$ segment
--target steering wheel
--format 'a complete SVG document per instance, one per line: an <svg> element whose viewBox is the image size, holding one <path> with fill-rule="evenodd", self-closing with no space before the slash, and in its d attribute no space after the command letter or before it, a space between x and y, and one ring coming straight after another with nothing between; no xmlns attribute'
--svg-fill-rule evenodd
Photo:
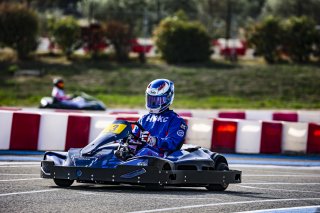
<svg viewBox="0 0 320 213"><path fill-rule="evenodd" d="M134 152L132 152L129 145L137 145L138 147L140 146L144 146L146 143L140 140L140 138L136 136L133 132L131 132L128 137L123 144L120 143L117 150L116 149L115 154L119 159L123 160L127 160L129 158L134 156ZM137 122L127 122L131 125L135 125L138 126L141 131L145 131L145 130L142 126L142 125ZM130 139L135 139L133 140ZM137 141L135 142L132 141Z"/></svg>

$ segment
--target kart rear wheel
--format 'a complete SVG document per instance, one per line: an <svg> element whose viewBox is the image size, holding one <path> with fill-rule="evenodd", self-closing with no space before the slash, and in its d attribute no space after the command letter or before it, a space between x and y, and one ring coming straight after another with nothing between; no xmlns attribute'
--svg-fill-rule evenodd
<svg viewBox="0 0 320 213"><path fill-rule="evenodd" d="M72 185L74 181L75 180L61 179L53 179L56 185L62 187L68 187Z"/></svg>
<svg viewBox="0 0 320 213"><path fill-rule="evenodd" d="M223 184L210 184L207 186L206 187L207 190L212 191L222 191L226 190L229 184L225 183ZM221 171L229 171L229 168L227 164L222 162L217 165L216 170Z"/></svg>

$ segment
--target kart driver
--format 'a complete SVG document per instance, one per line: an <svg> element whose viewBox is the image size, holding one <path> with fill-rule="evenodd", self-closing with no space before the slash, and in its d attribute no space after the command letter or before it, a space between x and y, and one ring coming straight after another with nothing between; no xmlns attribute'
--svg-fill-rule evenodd
<svg viewBox="0 0 320 213"><path fill-rule="evenodd" d="M149 113L141 117L138 121L146 131L141 131L137 126L133 131L134 134L139 137L141 141L147 143L143 147L136 152L136 156L146 155L163 157L167 154L180 149L185 138L188 127L183 119L168 107L173 103L174 97L174 84L172 81L165 79L156 79L149 84L146 90L145 99L146 103L146 107Z"/></svg>
<svg viewBox="0 0 320 213"><path fill-rule="evenodd" d="M64 83L63 79L59 78L55 78L53 81L53 85L52 96L56 102L57 101L70 100L73 98L71 97L70 96L65 94L64 87Z"/></svg>
<svg viewBox="0 0 320 213"><path fill-rule="evenodd" d="M77 97L72 96L74 95L69 95L65 94L64 86L64 82L62 78L56 78L53 80L53 84L52 97L54 100L54 102L58 102L70 107L74 106L79 107L83 106L85 103L85 99L79 96Z"/></svg>

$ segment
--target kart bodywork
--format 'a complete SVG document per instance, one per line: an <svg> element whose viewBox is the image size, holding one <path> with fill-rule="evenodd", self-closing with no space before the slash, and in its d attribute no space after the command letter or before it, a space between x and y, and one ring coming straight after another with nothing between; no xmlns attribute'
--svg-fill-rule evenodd
<svg viewBox="0 0 320 213"><path fill-rule="evenodd" d="M151 188L160 188L164 186L194 186L205 187L210 190L224 191L230 183L241 183L241 171L233 170L229 170L227 160L222 155L201 147L190 145L183 145L181 149L162 157L153 154L151 150L147 150L139 153L150 153L147 155L143 155L130 156L124 159L120 157L116 154L131 137L135 137L132 133L132 123L125 121L116 121L109 126L93 141L85 147L81 149L71 149L67 152L46 152L41 163L41 177L53 179L57 186L68 187L75 181L83 183L119 184L123 183L135 185L144 185ZM121 146L117 141L122 140Z"/></svg>
<svg viewBox="0 0 320 213"><path fill-rule="evenodd" d="M62 109L66 109L87 110L97 110L102 111L106 110L106 107L103 102L98 100L95 98L84 93L80 93L82 94L76 97L72 100L64 101L58 101L51 97L43 97L40 101L40 102L39 108L43 108Z"/></svg>

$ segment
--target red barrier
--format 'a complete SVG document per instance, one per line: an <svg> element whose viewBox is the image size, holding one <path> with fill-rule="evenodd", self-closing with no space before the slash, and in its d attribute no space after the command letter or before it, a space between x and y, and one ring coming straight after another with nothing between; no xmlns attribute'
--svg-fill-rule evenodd
<svg viewBox="0 0 320 213"><path fill-rule="evenodd" d="M83 147L87 145L89 141L90 127L91 117L87 116L83 116L71 115L68 118L67 131L65 147L65 150L69 150L71 148L79 148Z"/></svg>
<svg viewBox="0 0 320 213"><path fill-rule="evenodd" d="M10 142L10 150L37 150L40 120L40 115L38 114L22 113L14 113L13 115Z"/></svg>
<svg viewBox="0 0 320 213"><path fill-rule="evenodd" d="M192 113L190 112L178 112L177 114L181 117L192 117Z"/></svg>
<svg viewBox="0 0 320 213"><path fill-rule="evenodd" d="M117 117L116 120L125 120L131 122L135 122L139 120L139 117Z"/></svg>
<svg viewBox="0 0 320 213"><path fill-rule="evenodd" d="M0 110L13 111L18 111L23 110L21 108L11 107L0 107Z"/></svg>
<svg viewBox="0 0 320 213"><path fill-rule="evenodd" d="M273 115L273 120L280 121L297 122L298 120L298 114L295 112L274 112Z"/></svg>
<svg viewBox="0 0 320 213"><path fill-rule="evenodd" d="M232 121L228 121L218 120L215 119L213 123L212 141L211 148L214 151L229 153L234 153L235 151L236 136L237 130L237 122Z"/></svg>
<svg viewBox="0 0 320 213"><path fill-rule="evenodd" d="M320 124L310 123L309 124L308 131L307 148L307 153L320 153Z"/></svg>
<svg viewBox="0 0 320 213"><path fill-rule="evenodd" d="M56 109L55 112L62 113L82 113L84 112L80 110L68 109Z"/></svg>
<svg viewBox="0 0 320 213"><path fill-rule="evenodd" d="M149 53L151 49L153 46L154 45L148 44L144 44L146 45L140 44L139 45L138 39L133 39L129 42L131 42L131 51L137 53Z"/></svg>
<svg viewBox="0 0 320 213"><path fill-rule="evenodd" d="M244 119L246 118L245 113L246 112L219 112L218 115L219 118L223 118L238 119Z"/></svg>
<svg viewBox="0 0 320 213"><path fill-rule="evenodd" d="M260 153L281 153L282 131L282 125L281 123L269 122L262 122L261 139Z"/></svg>
<svg viewBox="0 0 320 213"><path fill-rule="evenodd" d="M139 114L139 112L137 111L115 111L108 113L111 115L125 114L129 114L132 115L130 114L136 115L134 114Z"/></svg>

